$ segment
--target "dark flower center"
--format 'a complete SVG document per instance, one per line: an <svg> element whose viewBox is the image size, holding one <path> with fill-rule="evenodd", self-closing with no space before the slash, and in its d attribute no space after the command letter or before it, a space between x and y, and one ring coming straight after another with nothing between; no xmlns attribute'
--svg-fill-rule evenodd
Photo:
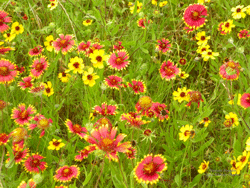
<svg viewBox="0 0 250 188"><path fill-rule="evenodd" d="M60 145L60 142L56 141L55 142L54 140L53 145L56 146Z"/></svg>
<svg viewBox="0 0 250 188"><path fill-rule="evenodd" d="M147 114L148 117L153 117L154 116L154 112L153 111L149 111Z"/></svg>
<svg viewBox="0 0 250 188"><path fill-rule="evenodd" d="M208 52L208 55L212 55L212 52Z"/></svg>
<svg viewBox="0 0 250 188"><path fill-rule="evenodd" d="M150 136L152 132L152 131L148 129L146 130L145 130L143 134L146 136Z"/></svg>
<svg viewBox="0 0 250 188"><path fill-rule="evenodd" d="M6 106L6 102L2 100L0 100L0 110L4 109Z"/></svg>
<svg viewBox="0 0 250 188"><path fill-rule="evenodd" d="M203 164L202 168L204 171L207 167L207 165L205 164Z"/></svg>
<svg viewBox="0 0 250 188"><path fill-rule="evenodd" d="M62 77L66 77L67 76L65 72L62 72Z"/></svg>
<svg viewBox="0 0 250 188"><path fill-rule="evenodd" d="M242 156L240 160L242 162L244 162L246 160L246 156Z"/></svg>
<svg viewBox="0 0 250 188"><path fill-rule="evenodd" d="M40 160L38 159L32 159L31 161L31 165L30 163L31 167L33 167L34 168L39 166L40 164Z"/></svg>
<svg viewBox="0 0 250 188"><path fill-rule="evenodd" d="M17 26L15 27L16 31L20 30L20 28L21 27Z"/></svg>
<svg viewBox="0 0 250 188"><path fill-rule="evenodd" d="M93 78L93 76L92 75L88 75L87 78L88 80L92 80Z"/></svg>
<svg viewBox="0 0 250 188"><path fill-rule="evenodd" d="M186 64L186 60L184 59L180 59L179 63L182 65L185 65Z"/></svg>
<svg viewBox="0 0 250 188"><path fill-rule="evenodd" d="M75 133L80 133L82 131L82 127L78 124L74 124L76 125L73 125L73 129Z"/></svg>
<svg viewBox="0 0 250 188"><path fill-rule="evenodd" d="M62 174L60 174L64 177L67 177L71 175L73 172L70 168L65 168L62 172Z"/></svg>
<svg viewBox="0 0 250 188"><path fill-rule="evenodd" d="M5 67L0 67L0 75L3 76L7 76L11 73L10 72L9 68L4 66Z"/></svg>
<svg viewBox="0 0 250 188"><path fill-rule="evenodd" d="M90 23L91 22L88 18L86 21L86 23Z"/></svg>
<svg viewBox="0 0 250 188"><path fill-rule="evenodd" d="M206 39L205 36L201 36L201 40L205 40Z"/></svg>
<svg viewBox="0 0 250 188"><path fill-rule="evenodd" d="M65 40L61 40L59 43L60 48L66 48L68 44L69 43Z"/></svg>
<svg viewBox="0 0 250 188"><path fill-rule="evenodd" d="M123 63L123 59L120 57L118 57L115 61L115 62L117 65L121 65Z"/></svg>
<svg viewBox="0 0 250 188"><path fill-rule="evenodd" d="M225 27L229 28L230 24L230 23L227 22L225 25Z"/></svg>
<svg viewBox="0 0 250 188"><path fill-rule="evenodd" d="M166 75L169 76L173 75L174 73L174 72L173 68L165 67L164 70Z"/></svg>
<svg viewBox="0 0 250 188"><path fill-rule="evenodd" d="M250 97L249 95L246 99L247 102L250 103Z"/></svg>
<svg viewBox="0 0 250 188"><path fill-rule="evenodd" d="M193 91L195 92L190 93L190 100L196 102L197 102L202 99L200 93L197 91Z"/></svg>
<svg viewBox="0 0 250 188"><path fill-rule="evenodd" d="M5 34L8 36L6 37L10 37L10 33ZM1 24L0 23L0 25L1 25Z"/></svg>
<svg viewBox="0 0 250 188"><path fill-rule="evenodd" d="M202 119L205 121L205 122L209 120L209 119L210 118L206 117Z"/></svg>
<svg viewBox="0 0 250 188"><path fill-rule="evenodd" d="M26 119L29 115L30 114L26 111L28 110L23 110L25 111L22 111L19 115L21 119Z"/></svg>
<svg viewBox="0 0 250 188"><path fill-rule="evenodd" d="M76 68L80 68L79 67L80 64L77 62L76 62L72 65Z"/></svg>
<svg viewBox="0 0 250 188"><path fill-rule="evenodd" d="M163 49L166 48L166 44L164 43L163 43L159 46Z"/></svg>
<svg viewBox="0 0 250 188"><path fill-rule="evenodd" d="M237 8L236 11L236 12L240 13L238 12L241 12L241 8Z"/></svg>
<svg viewBox="0 0 250 188"><path fill-rule="evenodd" d="M190 131L188 130L187 129L184 133L184 136L186 136L190 135Z"/></svg>
<svg viewBox="0 0 250 188"><path fill-rule="evenodd" d="M96 59L98 62L102 62L102 57L101 56L97 56Z"/></svg>
<svg viewBox="0 0 250 188"><path fill-rule="evenodd" d="M51 89L50 88L46 88L46 92L49 93L50 93Z"/></svg>
<svg viewBox="0 0 250 188"><path fill-rule="evenodd" d="M37 124L39 128L43 129L48 128L49 124L50 124L48 120L49 119L44 118L42 119L40 119Z"/></svg>
<svg viewBox="0 0 250 188"><path fill-rule="evenodd" d="M33 50L34 53L38 53L39 51L37 47L36 46Z"/></svg>
<svg viewBox="0 0 250 188"><path fill-rule="evenodd" d="M200 12L196 11L193 11L191 15L192 19L194 20L198 20L200 17Z"/></svg>
<svg viewBox="0 0 250 188"><path fill-rule="evenodd" d="M181 92L180 96L183 97L187 96L186 95L185 92Z"/></svg>
<svg viewBox="0 0 250 188"><path fill-rule="evenodd" d="M16 151L14 152L15 160L21 159L19 158L22 158L22 154L24 154L20 151Z"/></svg>
<svg viewBox="0 0 250 188"><path fill-rule="evenodd" d="M113 149L113 140L112 140L109 138L105 138L100 142L102 142L101 145L102 150L107 151L112 151Z"/></svg>
<svg viewBox="0 0 250 188"><path fill-rule="evenodd" d="M157 164L156 164L152 162L146 164L144 164L143 171L144 174L151 175L155 174L157 170Z"/></svg>
<svg viewBox="0 0 250 188"><path fill-rule="evenodd" d="M43 70L44 66L42 63L38 63L35 67L35 70L39 72Z"/></svg>
<svg viewBox="0 0 250 188"><path fill-rule="evenodd" d="M131 88L134 88L132 89L136 91L140 88L139 87L138 85L135 85Z"/></svg>
<svg viewBox="0 0 250 188"><path fill-rule="evenodd" d="M224 125L226 127L231 127L232 126L232 122L229 120L225 120Z"/></svg>
<svg viewBox="0 0 250 188"><path fill-rule="evenodd" d="M110 80L110 81L112 85L115 85L119 82L117 80L113 79Z"/></svg>

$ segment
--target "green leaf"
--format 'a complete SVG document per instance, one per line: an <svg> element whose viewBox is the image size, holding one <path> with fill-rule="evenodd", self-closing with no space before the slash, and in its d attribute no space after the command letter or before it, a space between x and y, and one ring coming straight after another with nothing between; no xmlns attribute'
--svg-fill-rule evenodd
<svg viewBox="0 0 250 188"><path fill-rule="evenodd" d="M140 48L144 53L148 54L150 52L146 49L141 47Z"/></svg>
<svg viewBox="0 0 250 188"><path fill-rule="evenodd" d="M181 179L179 174L177 174L174 179L178 187L180 187L181 183Z"/></svg>
<svg viewBox="0 0 250 188"><path fill-rule="evenodd" d="M197 174L191 183L190 183L188 187L192 188L196 186L199 182L202 176L202 174L198 174L198 176Z"/></svg>
<svg viewBox="0 0 250 188"><path fill-rule="evenodd" d="M211 145L214 140L214 138L211 138L210 140L200 147L200 149L192 153L192 157L194 157L198 156L198 154L206 148Z"/></svg>
<svg viewBox="0 0 250 188"><path fill-rule="evenodd" d="M5 165L6 168L12 168L14 165L15 161L14 160L14 156L13 149L8 145L6 145L6 147L9 153L10 157L10 159L8 163L6 164Z"/></svg>
<svg viewBox="0 0 250 188"><path fill-rule="evenodd" d="M90 180L92 176L92 172L91 171L88 175L85 173L86 178L85 179L83 183L82 182L82 186L83 186L87 185ZM87 176L86 177L86 175L87 175Z"/></svg>

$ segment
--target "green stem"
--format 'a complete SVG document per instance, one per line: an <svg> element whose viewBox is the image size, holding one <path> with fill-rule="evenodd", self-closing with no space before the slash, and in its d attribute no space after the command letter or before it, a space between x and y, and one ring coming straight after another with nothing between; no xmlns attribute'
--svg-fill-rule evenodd
<svg viewBox="0 0 250 188"><path fill-rule="evenodd" d="M99 181L104 169L104 165L105 163L103 158L103 160L101 170L97 180L94 188L97 188Z"/></svg>

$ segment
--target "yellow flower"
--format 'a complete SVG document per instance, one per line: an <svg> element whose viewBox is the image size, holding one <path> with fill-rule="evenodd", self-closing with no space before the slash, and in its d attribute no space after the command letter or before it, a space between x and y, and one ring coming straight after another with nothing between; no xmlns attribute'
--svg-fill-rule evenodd
<svg viewBox="0 0 250 188"><path fill-rule="evenodd" d="M48 9L49 7L51 11L52 10L54 9L58 6L58 2L55 0L54 1L49 4L48 5Z"/></svg>
<svg viewBox="0 0 250 188"><path fill-rule="evenodd" d="M250 137L249 137L246 142L246 151L250 151Z"/></svg>
<svg viewBox="0 0 250 188"><path fill-rule="evenodd" d="M189 74L183 71L181 71L179 75L181 77L179 78L185 79L189 77Z"/></svg>
<svg viewBox="0 0 250 188"><path fill-rule="evenodd" d="M231 172L233 174L240 174L241 168L240 167L240 163L238 162L236 162L235 156L233 161L232 159L230 163L232 165Z"/></svg>
<svg viewBox="0 0 250 188"><path fill-rule="evenodd" d="M206 45L207 44L207 40L210 39L210 36L206 37L205 34L206 36L205 31L201 31L203 32L198 32L196 36L196 40L198 40L197 44L200 45Z"/></svg>
<svg viewBox="0 0 250 188"><path fill-rule="evenodd" d="M242 8L245 6L243 5L239 5L231 9L232 13L233 11L232 15L234 19L236 19L245 18L246 14L244 13L246 10L246 8Z"/></svg>
<svg viewBox="0 0 250 188"><path fill-rule="evenodd" d="M225 118L228 124L229 122L231 128L232 125L234 127L239 125L239 123L238 118L236 114L232 112L231 112L225 116Z"/></svg>
<svg viewBox="0 0 250 188"><path fill-rule="evenodd" d="M204 52L202 52L202 56L204 61L208 61L210 59L215 59L214 55L215 56L219 56L219 53L217 52L212 52L212 50L208 50Z"/></svg>
<svg viewBox="0 0 250 188"><path fill-rule="evenodd" d="M204 122L204 127L208 127L208 126L211 122L208 117L207 117L203 118L203 120L198 124L203 124Z"/></svg>
<svg viewBox="0 0 250 188"><path fill-rule="evenodd" d="M209 0L198 0L199 5L200 4L203 4L211 1Z"/></svg>
<svg viewBox="0 0 250 188"><path fill-rule="evenodd" d="M195 134L195 133L193 129L193 126L191 125L187 125L189 124L185 125L185 128L184 126L180 128L181 133L179 133L179 140L183 140L185 143L187 140L187 138L188 140L191 135L192 135L193 138Z"/></svg>
<svg viewBox="0 0 250 188"><path fill-rule="evenodd" d="M182 88L178 88L177 91L175 91L173 92L174 100L176 100L180 103L184 101L189 101L189 95L187 93L191 91L190 89L187 90L185 86L184 88L180 89Z"/></svg>
<svg viewBox="0 0 250 188"><path fill-rule="evenodd" d="M72 70L74 74L78 74L76 73L82 74L83 72L84 65L83 63L83 59L76 56L76 57L70 59L70 63L68 64L69 70ZM67 70L66 72L68 72Z"/></svg>
<svg viewBox="0 0 250 188"><path fill-rule="evenodd" d="M139 13L141 11L142 7L143 4L138 1L137 2L137 11L135 12ZM133 5L130 7L130 11L132 15L134 12L135 5ZM131 6L131 3L130 4Z"/></svg>
<svg viewBox="0 0 250 188"><path fill-rule="evenodd" d="M45 40L44 44L47 50L51 52L52 51L54 47L52 45L52 41L53 43L54 39L52 35L50 35L46 37L46 42Z"/></svg>
<svg viewBox="0 0 250 188"><path fill-rule="evenodd" d="M69 81L69 79L71 76L71 75L65 72L60 73L58 74L58 78L63 82L65 83Z"/></svg>
<svg viewBox="0 0 250 188"><path fill-rule="evenodd" d="M53 139L53 140L49 142L49 144L48 149L51 150L60 150L60 147L61 149L64 145L65 147L65 145L60 138L59 140Z"/></svg>
<svg viewBox="0 0 250 188"><path fill-rule="evenodd" d="M249 16L250 14L250 6L249 4L246 8L246 12Z"/></svg>
<svg viewBox="0 0 250 188"><path fill-rule="evenodd" d="M152 2L151 0L152 4L157 6L157 1L159 0L152 0Z"/></svg>
<svg viewBox="0 0 250 188"><path fill-rule="evenodd" d="M49 81L46 83L44 83L44 88L45 88L43 92L43 94L49 97L54 94L54 93L51 82Z"/></svg>
<svg viewBox="0 0 250 188"><path fill-rule="evenodd" d="M198 46L198 49L196 51L197 53L202 54L202 53L207 51L211 48L209 47L211 46L205 44Z"/></svg>
<svg viewBox="0 0 250 188"><path fill-rule="evenodd" d="M250 155L250 152L245 151L242 153L243 154L237 157L238 162L236 162L240 164L238 165L241 171L247 163Z"/></svg>
<svg viewBox="0 0 250 188"><path fill-rule="evenodd" d="M91 67L87 70L89 71L84 71L84 74L82 78L84 82L85 85L90 85L88 86L93 87L95 84L95 80L99 78L99 76L94 73L94 69Z"/></svg>
<svg viewBox="0 0 250 188"><path fill-rule="evenodd" d="M91 62L92 62L94 67L97 68L102 69L104 67L103 62L103 61L107 61L109 56L108 55L104 55L105 51L104 53L104 50L93 50L95 51L91 54L90 54L89 58L90 56Z"/></svg>
<svg viewBox="0 0 250 188"><path fill-rule="evenodd" d="M224 31L225 33L229 33L233 30L231 29L235 27L234 23L233 25L233 20L230 19L225 22L224 23L222 26L222 31Z"/></svg>
<svg viewBox="0 0 250 188"><path fill-rule="evenodd" d="M82 23L84 26L88 26L92 24L93 20L89 19L87 19L82 22Z"/></svg>
<svg viewBox="0 0 250 188"><path fill-rule="evenodd" d="M24 29L22 25L17 22L14 22L12 25L11 29L11 33L13 33L17 35L23 33L24 31Z"/></svg>
<svg viewBox="0 0 250 188"><path fill-rule="evenodd" d="M209 161L207 163L204 159L204 163L203 161L199 167L198 172L198 173L202 174L208 169Z"/></svg>
<svg viewBox="0 0 250 188"><path fill-rule="evenodd" d="M165 7L163 6L167 5L168 2L166 1L161 2L159 3L159 7Z"/></svg>
<svg viewBox="0 0 250 188"><path fill-rule="evenodd" d="M2 36L4 37L6 42L11 42L16 36L16 34L11 32L7 33L6 33Z"/></svg>

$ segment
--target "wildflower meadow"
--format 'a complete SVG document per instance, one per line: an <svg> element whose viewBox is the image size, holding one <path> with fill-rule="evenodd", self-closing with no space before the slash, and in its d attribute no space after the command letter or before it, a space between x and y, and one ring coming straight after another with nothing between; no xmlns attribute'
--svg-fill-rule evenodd
<svg viewBox="0 0 250 188"><path fill-rule="evenodd" d="M166 0L0 0L0 188L147 188L167 188L171 187L190 188L233 188L250 187L250 38L250 0Z"/></svg>

